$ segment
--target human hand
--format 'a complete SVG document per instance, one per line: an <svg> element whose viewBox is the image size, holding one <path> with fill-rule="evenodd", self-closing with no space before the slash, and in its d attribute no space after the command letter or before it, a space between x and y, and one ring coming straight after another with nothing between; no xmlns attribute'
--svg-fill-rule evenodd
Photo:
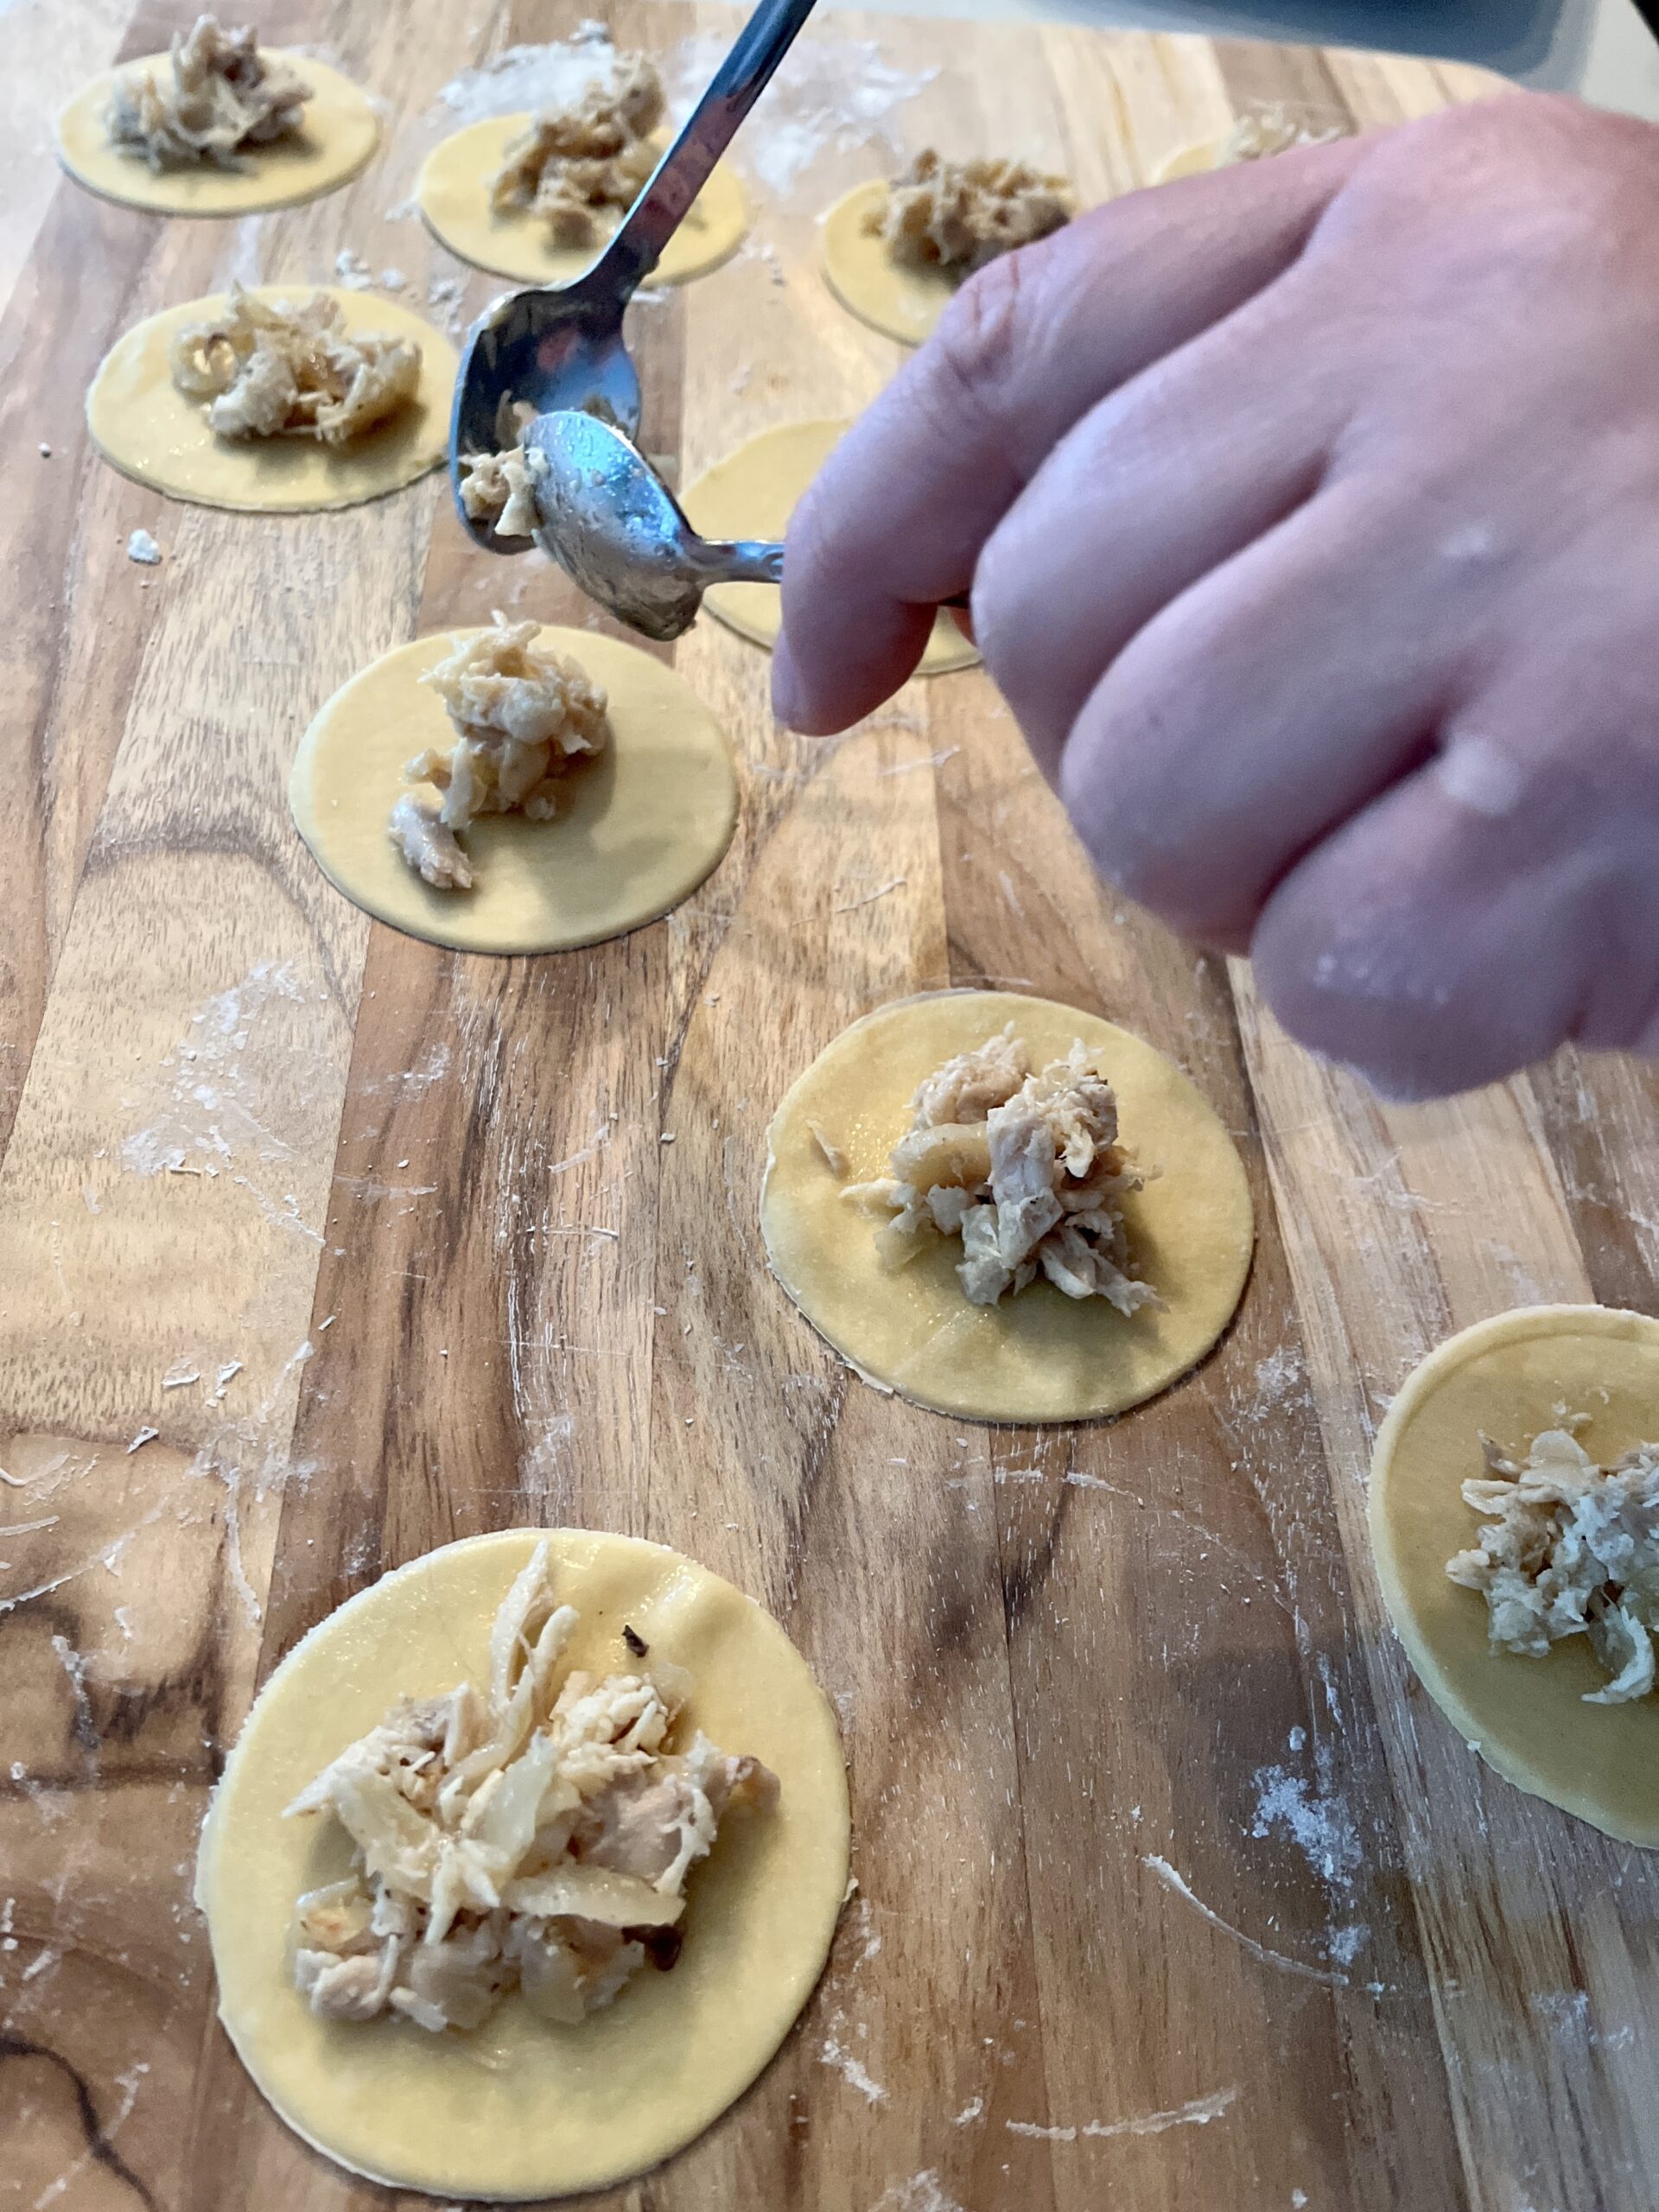
<svg viewBox="0 0 1659 2212"><path fill-rule="evenodd" d="M772 695L781 720L823 734L866 715L913 670L936 603L968 587L983 657L1103 873L1190 937L1251 953L1264 994L1291 1032L1398 1096L1435 1095L1498 1077L1572 1039L1659 1052L1659 131L1559 99L1520 96L1128 196L984 270L833 456L791 524Z"/></svg>

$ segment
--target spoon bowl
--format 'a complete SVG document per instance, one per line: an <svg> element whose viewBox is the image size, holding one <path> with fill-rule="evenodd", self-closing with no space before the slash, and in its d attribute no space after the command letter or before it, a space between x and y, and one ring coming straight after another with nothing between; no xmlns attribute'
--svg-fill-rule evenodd
<svg viewBox="0 0 1659 2212"><path fill-rule="evenodd" d="M661 477L621 430L584 412L565 410L539 416L524 433L540 526L536 539L589 596L629 626L658 641L671 641L692 625L709 585L721 582L780 582L783 544L761 541L715 542L699 537Z"/></svg>

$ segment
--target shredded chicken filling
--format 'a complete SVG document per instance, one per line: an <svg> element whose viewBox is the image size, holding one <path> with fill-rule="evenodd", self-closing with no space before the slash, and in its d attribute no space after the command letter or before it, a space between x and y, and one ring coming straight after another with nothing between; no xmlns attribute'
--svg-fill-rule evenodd
<svg viewBox="0 0 1659 2212"><path fill-rule="evenodd" d="M690 1678L627 1644L632 1669L599 1677L563 1663L579 1617L554 1599L545 1540L506 1595L493 1627L488 1687L462 1683L441 1698L400 1700L374 1729L340 1754L285 1808L289 1816L332 1814L353 1840L353 1869L346 1878L302 1896L296 1906L293 1980L316 2014L353 2022L399 2015L433 2032L476 2029L513 1988L544 2018L571 2024L609 2003L647 1959L666 1969L678 1955L687 1875L714 1846L721 1821L734 1805L768 1808L778 1797L777 1778L753 1758L728 1757L697 1732L682 1751L668 1748Z"/></svg>
<svg viewBox="0 0 1659 2212"><path fill-rule="evenodd" d="M246 166L237 156L298 131L312 88L283 61L258 53L252 28L225 31L211 14L203 14L188 34L175 34L170 45L170 71L165 79L151 69L125 69L115 79L105 120L111 144L143 158L153 171L203 164L232 168Z"/></svg>
<svg viewBox="0 0 1659 2212"><path fill-rule="evenodd" d="M1336 125L1316 129L1276 105L1242 117L1236 121L1217 156L1217 168L1268 158L1299 146L1328 143L1345 134Z"/></svg>
<svg viewBox="0 0 1659 2212"><path fill-rule="evenodd" d="M592 245L600 235L599 217L607 208L622 210L632 205L653 169L657 156L650 137L662 120L666 104L660 75L646 55L618 55L607 80L594 85L569 108L541 112L505 147L502 167L490 182L491 206L498 211L528 208L546 219L552 244L568 248Z"/></svg>
<svg viewBox="0 0 1659 2212"><path fill-rule="evenodd" d="M532 537L541 523L533 497L535 482L547 472L546 458L538 449L514 446L494 454L462 456L461 503L469 520L488 522L502 537Z"/></svg>
<svg viewBox="0 0 1659 2212"><path fill-rule="evenodd" d="M1043 175L1023 163L1004 159L982 159L963 163L950 162L931 148L920 152L905 175L890 184L885 204L867 219L868 230L882 237L892 257L901 264L966 275L1018 247L1049 235L1069 222L1076 209L1065 180Z"/></svg>
<svg viewBox="0 0 1659 2212"><path fill-rule="evenodd" d="M1463 1483L1462 1497L1485 1521L1475 1546L1454 1554L1445 1570L1452 1580L1485 1597L1492 1647L1522 1656L1541 1656L1557 1642L1584 1635L1610 1681L1584 1700L1605 1706L1640 1699L1653 1691L1656 1675L1652 1634L1659 1620L1659 1445L1640 1444L1608 1468L1597 1465L1572 1432L1586 1423L1582 1416L1535 1438L1525 1460L1508 1455L1487 1436L1481 1439L1489 1474Z"/></svg>
<svg viewBox="0 0 1659 2212"><path fill-rule="evenodd" d="M219 317L181 329L172 342L170 365L173 384L185 397L203 402L213 434L229 440L307 435L331 446L344 446L384 423L414 400L420 383L421 353L415 343L379 334L344 334L341 308L326 291L302 302L260 300L234 283L228 304Z"/></svg>
<svg viewBox="0 0 1659 2212"><path fill-rule="evenodd" d="M1080 1039L1065 1058L1033 1071L1011 1024L982 1046L946 1063L922 1084L913 1097L911 1126L891 1152L889 1176L847 1187L842 1195L878 1218L877 1247L888 1267L903 1267L938 1238L960 1238L963 1256L956 1269L969 1301L988 1306L1043 1277L1071 1298L1103 1297L1125 1316L1158 1300L1154 1289L1133 1276L1120 1201L1145 1181L1117 1142L1117 1109L1111 1086ZM819 1132L813 1132L833 1172L839 1151Z"/></svg>
<svg viewBox="0 0 1659 2212"><path fill-rule="evenodd" d="M398 797L387 830L409 865L435 889L469 889L474 882L472 866L458 833L480 814L520 811L534 821L550 820L558 812L573 766L601 752L608 741L607 695L575 664L537 649L537 622L511 624L497 611L491 629L463 642L422 677L442 696L458 736L451 749L428 748L408 762L404 774L418 787Z"/></svg>

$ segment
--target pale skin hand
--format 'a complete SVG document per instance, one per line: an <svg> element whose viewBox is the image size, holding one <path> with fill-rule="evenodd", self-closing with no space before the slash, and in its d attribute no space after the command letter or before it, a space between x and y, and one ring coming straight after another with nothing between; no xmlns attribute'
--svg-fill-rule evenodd
<svg viewBox="0 0 1659 2212"><path fill-rule="evenodd" d="M823 734L868 714L915 666L935 604L968 588L984 658L1103 873L1185 933L1252 956L1266 995L1293 1033L1399 1096L1433 1095L1495 1078L1567 1039L1659 1052L1659 131L1555 99L1512 97L1381 136L1296 152L1117 200L982 273L833 457L791 526L773 699L781 720Z"/></svg>

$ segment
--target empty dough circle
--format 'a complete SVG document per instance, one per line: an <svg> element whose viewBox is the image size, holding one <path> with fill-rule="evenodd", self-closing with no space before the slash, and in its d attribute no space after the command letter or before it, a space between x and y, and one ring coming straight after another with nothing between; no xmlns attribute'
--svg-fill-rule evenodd
<svg viewBox="0 0 1659 2212"><path fill-rule="evenodd" d="M706 537L784 539L793 510L849 424L840 419L788 423L760 433L706 472L682 494L682 505L696 531ZM775 644L781 626L779 590L773 585L721 583L705 594L704 607L729 627L768 649ZM925 676L950 672L977 664L978 652L948 613L939 612L917 673Z"/></svg>
<svg viewBox="0 0 1659 2212"><path fill-rule="evenodd" d="M255 297L273 301L308 299L324 289L340 303L346 333L386 334L416 342L423 355L419 388L410 406L345 448L332 448L308 436L226 441L211 431L203 404L178 391L171 378L169 355L174 336L183 326L209 320L225 308L226 295L201 298L150 316L127 331L106 355L87 393L86 413L92 438L106 459L124 474L188 502L248 512L295 512L343 508L374 499L416 480L447 458L450 407L459 363L454 349L442 334L404 306L358 291L302 285L250 287Z"/></svg>
<svg viewBox="0 0 1659 2212"><path fill-rule="evenodd" d="M1228 1326L1248 1276L1253 1245L1253 1211L1243 1163L1222 1122L1190 1079L1153 1046L1109 1022L1054 1001L990 991L948 991L896 1001L866 1017L836 1037L787 1093L772 1120L760 1217L772 1270L808 1319L864 1378L924 1406L957 1416L1000 1422L1072 1421L1120 1413L1166 1389L1197 1364ZM1132 1255L1164 1302L1125 1318L1102 1298L1074 1301L1042 1280L990 1307L969 1304L954 1271L960 1247L943 1238L896 1272L882 1266L870 1217L848 1201L814 1135L813 1123L846 1155L850 1182L886 1175L891 1147L907 1128L915 1088L948 1058L977 1046L1012 1020L1035 1066L1065 1055L1077 1037L1096 1052L1117 1096L1122 1141L1152 1180L1122 1205Z"/></svg>
<svg viewBox="0 0 1659 2212"><path fill-rule="evenodd" d="M442 141L428 157L416 181L416 197L426 222L438 239L460 258L484 270L526 282L561 287L591 267L625 210L600 213L601 242L575 249L550 245L546 221L529 209L493 210L489 200L489 183L502 165L505 147L531 122L528 113L480 120ZM706 274L727 260L742 242L748 221L742 188L729 168L720 165L671 238L648 284L674 284Z"/></svg>
<svg viewBox="0 0 1659 2212"><path fill-rule="evenodd" d="M345 76L306 55L268 48L270 58L284 60L314 89L299 131L238 157L246 166L231 170L208 165L153 172L143 158L118 150L108 140L103 117L118 71L99 75L61 111L55 127L61 165L84 187L107 199L163 214L231 217L296 205L333 191L361 171L375 151L379 136L377 117L367 93ZM126 66L170 74L170 56L163 53Z"/></svg>
<svg viewBox="0 0 1659 2212"><path fill-rule="evenodd" d="M1536 1659L1491 1648L1485 1599L1447 1580L1447 1560L1476 1541L1481 1519L1460 1497L1462 1481L1485 1475L1479 1433L1514 1448L1561 1422L1558 1408L1591 1416L1580 1441L1604 1465L1637 1443L1659 1439L1659 1321L1637 1313L1594 1306L1556 1306L1520 1309L1472 1325L1439 1346L1412 1372L1389 1409L1375 1444L1368 1506L1379 1580L1395 1626L1421 1680L1462 1737L1503 1778L1629 1843L1659 1847L1659 1698L1598 1707L1581 1701L1607 1681L1584 1638L1567 1639Z"/></svg>
<svg viewBox="0 0 1659 2212"><path fill-rule="evenodd" d="M476 952L519 954L569 949L616 937L664 915L695 891L722 859L735 826L739 794L731 753L717 721L670 667L643 651L584 631L543 627L537 647L575 658L608 692L611 743L592 761L572 769L564 810L551 822L533 822L518 814L481 816L462 835L476 874L471 891L439 891L425 884L403 859L385 828L409 760L429 746L449 747L455 734L442 700L418 677L476 629L428 637L395 649L353 677L321 709L302 740L290 775L289 796L296 824L326 875L353 903L395 927L431 942Z"/></svg>
<svg viewBox="0 0 1659 2212"><path fill-rule="evenodd" d="M671 1972L640 1971L613 2004L573 2028L542 2021L515 1994L473 2036L435 2035L393 2018L354 2024L315 2017L289 1978L292 1917L298 1896L346 1872L349 1845L334 1821L283 1818L283 1808L321 1766L377 1723L397 1697L441 1694L463 1679L488 1680L488 1636L496 1608L543 1531L486 1535L446 1546L386 1576L322 1621L285 1657L257 1698L215 1793L199 1853L196 1895L207 1919L223 2024L257 2087L291 2128L337 2162L378 2182L458 2199L534 2199L601 2187L648 2169L702 2133L762 2071L784 2039L821 1974L847 1887L849 1817L844 1765L832 1708L779 1623L734 1586L671 1549L615 1535L553 1530L556 1594L581 1611L573 1663L607 1673L627 1667L623 1624L696 1678L680 1727L764 1761L782 1784L774 1809L733 1818L689 1883L684 1948Z"/></svg>
<svg viewBox="0 0 1659 2212"><path fill-rule="evenodd" d="M831 291L853 315L874 329L909 345L919 345L932 333L963 280L936 268L918 268L895 262L880 233L867 228L867 219L881 214L889 188L886 181L878 180L859 186L834 205L822 220L823 271Z"/></svg>

